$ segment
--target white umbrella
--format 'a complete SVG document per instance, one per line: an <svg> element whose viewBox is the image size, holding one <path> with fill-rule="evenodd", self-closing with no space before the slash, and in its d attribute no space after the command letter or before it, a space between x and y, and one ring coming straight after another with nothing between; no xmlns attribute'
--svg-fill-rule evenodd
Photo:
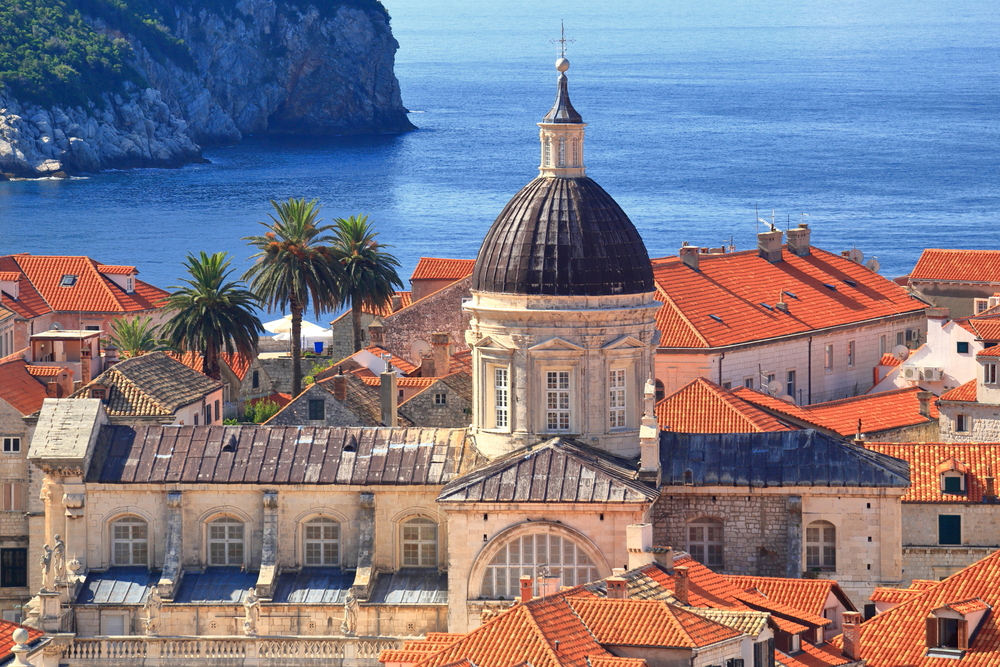
<svg viewBox="0 0 1000 667"><path fill-rule="evenodd" d="M293 316L287 315L279 319L262 324L264 329L269 332L278 334L283 333L290 333L292 326L291 321Z"/></svg>

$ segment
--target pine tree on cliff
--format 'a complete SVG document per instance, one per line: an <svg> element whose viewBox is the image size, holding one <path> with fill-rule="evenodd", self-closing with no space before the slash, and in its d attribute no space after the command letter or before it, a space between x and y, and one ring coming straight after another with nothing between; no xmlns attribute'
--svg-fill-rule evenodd
<svg viewBox="0 0 1000 667"><path fill-rule="evenodd" d="M335 219L335 238L333 253L343 267L345 273L341 285L342 302L351 305L354 352L359 351L362 347L361 315L363 310L376 313L389 305L396 288L404 286L395 269L401 265L395 256L382 250L391 246L379 244L376 240L377 234L365 215Z"/></svg>
<svg viewBox="0 0 1000 667"><path fill-rule="evenodd" d="M228 280L231 273L226 253L220 252L209 255L202 251L198 257L189 254L184 265L191 277L183 281L187 286L173 286L174 291L166 301L163 309L174 314L163 326L161 332L167 343L183 351L201 352L204 360L204 374L221 381L220 357L223 353L236 354L252 359L256 357L258 337L265 330L254 311L261 303L241 282Z"/></svg>
<svg viewBox="0 0 1000 667"><path fill-rule="evenodd" d="M250 282L251 289L266 304L269 312L290 310L292 318L291 342L293 365L293 397L301 392L302 375L301 360L301 325L303 313L311 304L317 320L322 310L334 310L341 302L340 287L343 271L328 245L335 238L324 234L334 228L329 225L320 226L318 200L290 199L286 202L270 201L277 215L269 215L271 222L260 222L268 230L264 235L247 237L243 239L260 251L251 257L255 262L242 277Z"/></svg>

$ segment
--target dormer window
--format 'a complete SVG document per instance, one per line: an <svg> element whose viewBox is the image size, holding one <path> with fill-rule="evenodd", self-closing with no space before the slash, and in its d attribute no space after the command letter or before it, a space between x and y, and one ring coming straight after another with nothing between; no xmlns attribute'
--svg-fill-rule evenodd
<svg viewBox="0 0 1000 667"><path fill-rule="evenodd" d="M963 651L968 650L970 637L974 636L986 614L992 608L978 597L965 600L952 602L933 610L926 620L926 643L928 650L928 656L949 657L961 657Z"/></svg>
<svg viewBox="0 0 1000 667"><path fill-rule="evenodd" d="M952 457L942 462L938 467L938 473L940 477L940 489L943 494L962 494L966 493L966 477L968 473L968 465Z"/></svg>
<svg viewBox="0 0 1000 667"><path fill-rule="evenodd" d="M59 282L62 287L71 287L75 285L77 281L78 276L73 274L64 274Z"/></svg>
<svg viewBox="0 0 1000 667"><path fill-rule="evenodd" d="M997 384L997 363L986 363L984 366L984 384Z"/></svg>

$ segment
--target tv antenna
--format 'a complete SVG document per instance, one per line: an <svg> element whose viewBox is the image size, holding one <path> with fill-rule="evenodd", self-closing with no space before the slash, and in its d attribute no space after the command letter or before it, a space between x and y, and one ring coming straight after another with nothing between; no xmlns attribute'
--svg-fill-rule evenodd
<svg viewBox="0 0 1000 667"><path fill-rule="evenodd" d="M565 58L566 50L566 43L575 43L576 39L569 39L565 38L564 22L561 19L560 26L561 24L560 38L549 40L551 44L559 44L559 58Z"/></svg>

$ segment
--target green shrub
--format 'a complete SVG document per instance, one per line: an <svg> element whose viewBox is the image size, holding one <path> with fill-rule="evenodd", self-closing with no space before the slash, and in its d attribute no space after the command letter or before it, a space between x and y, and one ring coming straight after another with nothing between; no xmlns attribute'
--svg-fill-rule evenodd
<svg viewBox="0 0 1000 667"><path fill-rule="evenodd" d="M266 421L272 417L280 410L280 406L275 402L269 399L261 399L254 403L246 402L244 408L244 421L253 423L260 424Z"/></svg>

